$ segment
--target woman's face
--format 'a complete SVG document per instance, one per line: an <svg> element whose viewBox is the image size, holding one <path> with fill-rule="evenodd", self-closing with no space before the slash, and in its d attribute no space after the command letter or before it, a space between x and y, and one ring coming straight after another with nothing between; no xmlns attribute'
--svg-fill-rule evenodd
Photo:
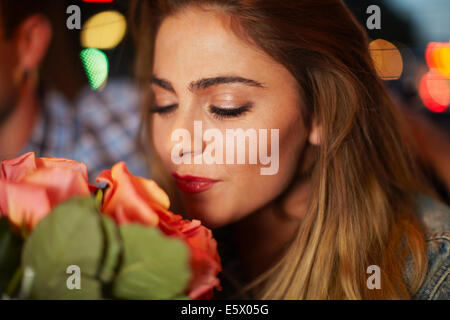
<svg viewBox="0 0 450 320"><path fill-rule="evenodd" d="M223 17L199 9L189 8L164 20L157 34L152 85L156 106L152 106L153 118L152 127L153 141L157 152L179 188L183 202L190 216L201 220L210 227L219 227L236 221L267 205L286 189L296 173L300 154L306 143L307 133L302 120L301 105L295 79L283 66L255 47L242 40L225 25ZM257 140L250 139L243 145L227 143L227 132L237 132L257 133ZM261 163L262 157L257 154L257 163L250 161L250 152L261 151L261 146L267 146L268 156L272 155L271 164ZM237 162L238 155L245 155L245 161ZM262 174L262 168L271 167L268 174ZM200 135L210 131L209 140ZM259 133L265 131L267 136Z"/></svg>

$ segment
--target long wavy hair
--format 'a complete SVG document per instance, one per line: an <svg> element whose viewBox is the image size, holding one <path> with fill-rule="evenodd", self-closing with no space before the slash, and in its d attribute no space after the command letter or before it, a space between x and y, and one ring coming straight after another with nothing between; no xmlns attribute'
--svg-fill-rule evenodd
<svg viewBox="0 0 450 320"><path fill-rule="evenodd" d="M417 174L413 160L405 145L399 115L374 67L369 50L368 39L365 32L341 0L142 0L133 2L132 18L138 47L136 70L139 79L148 85L152 69L155 34L163 19L190 6L221 13L229 18L231 28L240 38L261 49L289 70L298 82L299 93L304 103L303 112L305 125L309 128L313 119L322 125L321 144L318 148L310 175L313 188L306 214L296 234L280 260L251 284L256 298L267 299L408 299L419 289L427 270L426 248L423 228L414 211L414 198L421 188L417 181ZM381 290L370 290L367 286L367 268L371 265L378 265L381 271ZM410 258L414 267L410 277L405 278L405 262ZM144 111L144 124L147 134L151 134L151 117ZM158 164L158 159L152 159L152 165ZM161 167L152 173L164 172Z"/></svg>

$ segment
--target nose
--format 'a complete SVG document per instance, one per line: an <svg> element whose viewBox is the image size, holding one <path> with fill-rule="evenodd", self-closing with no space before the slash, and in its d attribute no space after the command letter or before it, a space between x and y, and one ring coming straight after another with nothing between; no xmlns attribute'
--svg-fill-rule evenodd
<svg viewBox="0 0 450 320"><path fill-rule="evenodd" d="M171 148L170 152L173 160L174 156L178 158L181 162L188 164L200 164L202 155L206 146L203 140L203 122L192 112L185 111L179 113L174 120L172 124L172 127L169 139Z"/></svg>

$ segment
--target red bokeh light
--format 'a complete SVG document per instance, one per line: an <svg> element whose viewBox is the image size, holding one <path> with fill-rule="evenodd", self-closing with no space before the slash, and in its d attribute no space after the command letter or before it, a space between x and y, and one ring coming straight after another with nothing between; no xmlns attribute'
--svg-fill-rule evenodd
<svg viewBox="0 0 450 320"><path fill-rule="evenodd" d="M420 82L419 87L419 93L425 106L430 110L437 113L440 113L445 111L450 101L450 89L449 85L447 81L443 76L436 72L430 71L423 76Z"/></svg>

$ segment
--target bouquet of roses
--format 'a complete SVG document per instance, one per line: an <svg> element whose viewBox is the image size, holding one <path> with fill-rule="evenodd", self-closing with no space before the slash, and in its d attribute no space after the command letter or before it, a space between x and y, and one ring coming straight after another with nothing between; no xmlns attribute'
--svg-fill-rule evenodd
<svg viewBox="0 0 450 320"><path fill-rule="evenodd" d="M217 274L222 270L216 243L210 230L201 225L197 220L189 221L169 211L169 197L153 181L131 175L123 162L114 165L112 169L102 172L96 181L107 186L102 189L89 184L86 166L82 163L66 159L46 158L36 158L32 152L15 159L2 161L0 169L0 297L6 299L211 299L214 288L221 289Z"/></svg>

